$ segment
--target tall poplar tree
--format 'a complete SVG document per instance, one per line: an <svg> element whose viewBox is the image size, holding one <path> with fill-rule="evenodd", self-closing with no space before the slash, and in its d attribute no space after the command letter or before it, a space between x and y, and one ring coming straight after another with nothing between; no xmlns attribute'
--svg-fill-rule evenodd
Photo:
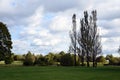
<svg viewBox="0 0 120 80"><path fill-rule="evenodd" d="M73 52L74 54L74 64L76 67L76 56L77 46L76 47L77 44L76 38L77 39L76 33L77 35L76 28L76 16L77 15L73 14L72 21L73 24L72 29L70 32L70 34L71 44L69 48L70 52Z"/></svg>
<svg viewBox="0 0 120 80"><path fill-rule="evenodd" d="M80 28L78 34L76 31L76 15L73 15L73 19L72 17L73 23L73 29L70 33L71 43L70 50L72 50L76 56L77 52L80 57L81 55L81 60L83 66L84 64L84 62L86 58L87 66L88 67L90 66L89 62L91 61L90 58L92 58L93 63L93 67L96 67L97 65L96 59L97 55L101 54L102 51L101 42L100 36L98 31L97 22L97 13L95 9L94 11L92 11L90 16L89 16L87 11L84 11L84 16L81 20L80 18Z"/></svg>

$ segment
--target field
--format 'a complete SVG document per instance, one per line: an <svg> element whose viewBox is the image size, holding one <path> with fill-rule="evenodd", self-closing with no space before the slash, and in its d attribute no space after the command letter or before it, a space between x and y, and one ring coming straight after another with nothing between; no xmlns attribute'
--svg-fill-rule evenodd
<svg viewBox="0 0 120 80"><path fill-rule="evenodd" d="M0 69L0 80L120 80L120 67L115 67L111 66L107 67L90 68L84 67L65 67L57 66L59 67L55 66L45 66L41 67L37 66L26 67L22 66L1 66Z"/></svg>

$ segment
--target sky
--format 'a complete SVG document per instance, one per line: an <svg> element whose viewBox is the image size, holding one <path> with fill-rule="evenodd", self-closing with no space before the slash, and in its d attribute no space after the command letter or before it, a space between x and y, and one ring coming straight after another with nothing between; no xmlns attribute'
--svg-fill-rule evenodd
<svg viewBox="0 0 120 80"><path fill-rule="evenodd" d="M116 55L118 55L117 51L120 44L120 0L0 0L0 21L6 24L10 32L12 38L13 46L12 52L16 54L25 54L29 51L30 51L35 54L46 54L50 52L55 52L66 51L67 53L70 44L69 31L71 30L72 26L72 15L75 13L77 16L77 27L81 26L80 25L79 22L80 18L83 18L83 13L86 9L90 15L92 10L97 10L97 23L101 37L102 47L102 51L103 55L111 54Z"/></svg>

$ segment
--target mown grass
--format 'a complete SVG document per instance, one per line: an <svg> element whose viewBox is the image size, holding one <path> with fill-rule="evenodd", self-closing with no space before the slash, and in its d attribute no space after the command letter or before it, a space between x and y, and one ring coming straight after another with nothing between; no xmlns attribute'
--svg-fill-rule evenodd
<svg viewBox="0 0 120 80"><path fill-rule="evenodd" d="M92 68L82 67L65 67L57 66L59 67L55 66L42 66L44 67L34 66L29 67L21 66L8 66L10 67L6 66L6 67L1 66L0 69L0 80L120 80L120 67L113 67L115 66L105 67Z"/></svg>

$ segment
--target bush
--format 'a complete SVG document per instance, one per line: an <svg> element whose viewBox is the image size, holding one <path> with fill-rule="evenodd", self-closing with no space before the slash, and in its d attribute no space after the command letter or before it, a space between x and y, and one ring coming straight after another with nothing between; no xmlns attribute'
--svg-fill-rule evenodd
<svg viewBox="0 0 120 80"><path fill-rule="evenodd" d="M60 64L63 66L73 66L74 65L74 61L71 55L70 54L66 54L62 56L61 55L61 59Z"/></svg>
<svg viewBox="0 0 120 80"><path fill-rule="evenodd" d="M54 65L55 61L54 60L54 55L55 57L54 53L52 53L50 52L49 54L45 56L46 60L47 60L47 64L50 65Z"/></svg>
<svg viewBox="0 0 120 80"><path fill-rule="evenodd" d="M105 60L104 56L101 56L97 57L96 61L99 62L104 63L102 64L106 63L106 58Z"/></svg>
<svg viewBox="0 0 120 80"><path fill-rule="evenodd" d="M44 66L48 65L48 60L44 57L42 56L38 58L35 62L36 65Z"/></svg>
<svg viewBox="0 0 120 80"><path fill-rule="evenodd" d="M24 60L24 56L20 55L14 55L14 57L13 57L15 61L23 61Z"/></svg>
<svg viewBox="0 0 120 80"><path fill-rule="evenodd" d="M25 61L24 59L23 65L27 66L31 66L34 65L35 60L35 56L30 53L32 52L28 52L26 56L25 57Z"/></svg>
<svg viewBox="0 0 120 80"><path fill-rule="evenodd" d="M106 59L109 60L109 64L112 65L120 65L120 58L118 57L113 57L112 55L108 55L107 54Z"/></svg>
<svg viewBox="0 0 120 80"><path fill-rule="evenodd" d="M119 59L115 57L113 59L112 57L109 61L109 64L116 65L120 64L119 63Z"/></svg>
<svg viewBox="0 0 120 80"><path fill-rule="evenodd" d="M13 62L13 58L11 57L6 57L5 60L5 64L11 64Z"/></svg>

